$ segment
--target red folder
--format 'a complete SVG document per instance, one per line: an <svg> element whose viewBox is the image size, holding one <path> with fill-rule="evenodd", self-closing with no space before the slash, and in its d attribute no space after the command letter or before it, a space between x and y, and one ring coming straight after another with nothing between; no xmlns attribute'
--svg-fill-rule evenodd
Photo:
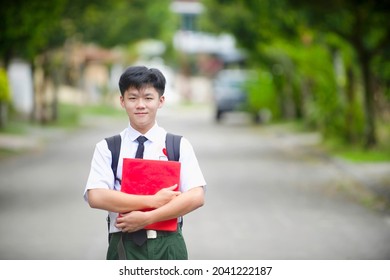
<svg viewBox="0 0 390 280"><path fill-rule="evenodd" d="M179 186L180 180L180 162L174 161L170 161L150 160L144 159L124 158L123 162L121 191L129 194L144 195L152 195L162 189L175 185ZM169 220L162 221L149 225L144 229L168 231L177 231L177 218ZM143 209L143 211L149 211L153 209Z"/></svg>

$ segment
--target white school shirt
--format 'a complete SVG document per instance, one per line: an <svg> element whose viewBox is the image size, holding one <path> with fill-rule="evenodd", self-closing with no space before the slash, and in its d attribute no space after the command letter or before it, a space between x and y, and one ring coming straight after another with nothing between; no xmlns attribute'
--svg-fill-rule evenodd
<svg viewBox="0 0 390 280"><path fill-rule="evenodd" d="M88 190L98 188L120 190L120 186L119 182L115 180L111 167L111 152L108 148L107 142L104 139L96 144L91 164L90 172L84 192L84 199L88 202ZM180 157L181 167L179 191L185 192L195 187L201 186L205 187L206 183L196 157L192 146L186 138L182 137L180 148ZM155 160L168 160L163 151L165 147L165 140L167 132L156 123L144 136L148 139L144 144L145 148L143 158ZM117 171L117 178L122 179L122 168L123 158L134 158L138 147L137 139L141 134L130 126L120 133L122 139ZM109 216L111 221L110 226L110 233L121 231L115 227L115 222L118 214L113 212L109 212Z"/></svg>

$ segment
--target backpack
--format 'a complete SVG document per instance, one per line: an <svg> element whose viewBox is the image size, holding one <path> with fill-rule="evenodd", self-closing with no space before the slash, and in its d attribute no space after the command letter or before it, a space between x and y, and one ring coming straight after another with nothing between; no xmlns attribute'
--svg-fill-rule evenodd
<svg viewBox="0 0 390 280"><path fill-rule="evenodd" d="M111 168L113 172L115 180L121 182L119 178L117 178L117 166L118 164L121 145L121 136L118 134L113 136L105 138L109 149L111 152L112 159ZM166 148L168 160L173 161L179 161L180 157L180 145L182 136L173 134L171 133L167 133L165 141ZM108 231L110 227L110 219L107 215ZM109 241L111 236L109 233Z"/></svg>

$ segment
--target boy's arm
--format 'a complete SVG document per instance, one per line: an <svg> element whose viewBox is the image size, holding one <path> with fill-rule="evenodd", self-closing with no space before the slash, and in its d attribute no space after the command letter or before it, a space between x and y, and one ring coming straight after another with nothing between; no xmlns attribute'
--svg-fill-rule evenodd
<svg viewBox="0 0 390 280"><path fill-rule="evenodd" d="M133 211L118 218L116 226L126 232L131 232L136 231L143 228L148 225L156 222L170 219L179 217L191 212L200 207L204 205L204 189L200 186L191 189L179 195L166 204L154 210L146 212L138 211Z"/></svg>
<svg viewBox="0 0 390 280"><path fill-rule="evenodd" d="M176 187L176 185L170 187L162 189L154 195L133 195L114 190L98 188L88 190L88 202L90 207L105 210L112 212L121 213L126 213L131 211L144 209L149 208L157 208L162 206L167 203L180 194L180 192L174 190Z"/></svg>

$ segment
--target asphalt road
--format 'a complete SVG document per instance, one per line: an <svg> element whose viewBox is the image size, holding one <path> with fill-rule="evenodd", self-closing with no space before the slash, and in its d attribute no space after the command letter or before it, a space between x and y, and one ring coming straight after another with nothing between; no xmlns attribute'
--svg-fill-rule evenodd
<svg viewBox="0 0 390 280"><path fill-rule="evenodd" d="M342 259L390 259L390 219L386 214L372 210L358 202L349 195L351 186L350 173L313 149L318 137L314 134L294 135L279 129L270 129L250 124L245 115L231 114L220 124L214 124L210 109L192 107L185 109L163 108L160 113L159 124L169 131L186 136L193 145L208 184L205 206L186 216L183 229L191 259L270 259L275 260ZM54 259L63 260L104 259L107 245L106 212L92 209L83 201L82 196L95 143L101 139L121 131L127 124L127 119L91 118L86 120L83 129L68 132L55 131L35 150L0 161L0 259Z"/></svg>

